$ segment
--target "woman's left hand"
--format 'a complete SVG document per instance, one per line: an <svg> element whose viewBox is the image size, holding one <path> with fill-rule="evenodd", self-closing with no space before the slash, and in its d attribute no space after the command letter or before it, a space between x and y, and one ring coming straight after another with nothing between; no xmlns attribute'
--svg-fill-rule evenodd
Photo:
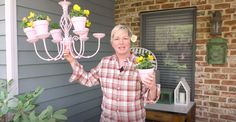
<svg viewBox="0 0 236 122"><path fill-rule="evenodd" d="M152 73L148 74L148 76L144 79L142 79L142 83L148 87L146 88L152 89L153 87L154 89L156 85L155 74L156 73Z"/></svg>

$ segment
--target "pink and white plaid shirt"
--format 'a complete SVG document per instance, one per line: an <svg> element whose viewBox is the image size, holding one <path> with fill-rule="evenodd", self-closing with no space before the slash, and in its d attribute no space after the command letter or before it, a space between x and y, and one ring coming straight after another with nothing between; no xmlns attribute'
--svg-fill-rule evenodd
<svg viewBox="0 0 236 122"><path fill-rule="evenodd" d="M149 90L141 83L140 78L134 64L135 56L133 55L126 59L124 66L124 71L120 71L117 55L113 55L103 58L99 64L88 73L83 70L83 66L79 64L74 64L73 69L73 73L70 80L71 82L75 80L82 84L90 87L96 85L100 84L103 94L103 98L101 107L103 111L102 112L100 120L102 122L144 122L146 114L144 106L145 103L155 103L159 98L160 89L160 85L157 83L157 96L155 101L148 100L147 98Z"/></svg>

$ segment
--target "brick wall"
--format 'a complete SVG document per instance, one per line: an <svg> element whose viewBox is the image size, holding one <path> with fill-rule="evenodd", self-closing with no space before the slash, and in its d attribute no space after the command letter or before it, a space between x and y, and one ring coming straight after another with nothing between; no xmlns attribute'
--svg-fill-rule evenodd
<svg viewBox="0 0 236 122"><path fill-rule="evenodd" d="M195 100L197 105L196 114L196 120L199 122L231 122L236 121L236 0L116 0L115 9L115 20L116 24L125 24L131 27L135 35L139 35L140 21L139 13L145 11L149 11L169 9L189 7L197 6L197 20L196 57L197 57L195 65L196 65L195 80ZM228 45L227 63L223 65L209 65L206 61L206 44L208 40L213 37L209 33L210 29L209 28L211 15L213 10L221 10L223 18L222 27L223 25L223 30L222 35L218 36L227 39Z"/></svg>

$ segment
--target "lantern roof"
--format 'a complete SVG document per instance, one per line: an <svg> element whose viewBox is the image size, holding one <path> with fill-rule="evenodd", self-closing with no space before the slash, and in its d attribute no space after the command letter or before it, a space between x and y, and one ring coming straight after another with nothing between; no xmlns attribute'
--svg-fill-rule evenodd
<svg viewBox="0 0 236 122"><path fill-rule="evenodd" d="M178 90L181 85L182 85L186 91L190 91L190 88L185 78L183 77L181 77L181 79L177 86L176 85L175 91L177 88Z"/></svg>

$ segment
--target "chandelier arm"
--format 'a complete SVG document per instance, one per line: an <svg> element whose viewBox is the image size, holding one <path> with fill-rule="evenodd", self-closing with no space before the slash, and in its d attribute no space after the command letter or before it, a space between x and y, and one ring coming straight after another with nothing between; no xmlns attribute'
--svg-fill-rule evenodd
<svg viewBox="0 0 236 122"><path fill-rule="evenodd" d="M41 58L43 60L48 61L52 61L54 59L50 59L42 57L38 52L37 49L36 43L32 43L34 44L34 48L35 52L39 58Z"/></svg>
<svg viewBox="0 0 236 122"><path fill-rule="evenodd" d="M79 54L77 51L75 47L75 41L79 40L79 38L76 36L74 36L73 39L72 43L73 41L73 46L72 44L73 48L73 49L77 56L80 57L82 52L83 44L82 46L82 41L80 40L80 47Z"/></svg>
<svg viewBox="0 0 236 122"><path fill-rule="evenodd" d="M54 59L54 60L58 60L62 58L63 52L63 46L60 42L58 43L57 44L57 48L58 54Z"/></svg>
<svg viewBox="0 0 236 122"><path fill-rule="evenodd" d="M98 47L95 53L91 55L87 56L83 56L83 55L80 57L85 58L90 58L96 55L98 52L100 48L100 37L98 40Z"/></svg>
<svg viewBox="0 0 236 122"><path fill-rule="evenodd" d="M60 56L60 52L57 56L53 57L51 56L47 49L46 41L47 40L43 39L43 42L46 54L48 55L48 57L54 60L58 60L57 57Z"/></svg>
<svg viewBox="0 0 236 122"><path fill-rule="evenodd" d="M75 49L75 42L74 41L72 42L72 46L73 48L71 48L71 52L74 52L74 53L72 53L72 55L74 58L80 58L81 57L81 51L83 47L81 46L81 44L80 44L80 52L78 53L77 50ZM82 42L80 41L80 43ZM76 53L74 54L74 53ZM75 54L77 54L75 55Z"/></svg>
<svg viewBox="0 0 236 122"><path fill-rule="evenodd" d="M82 39L81 43L82 41L82 49L81 56L83 56L85 51L85 43Z"/></svg>

